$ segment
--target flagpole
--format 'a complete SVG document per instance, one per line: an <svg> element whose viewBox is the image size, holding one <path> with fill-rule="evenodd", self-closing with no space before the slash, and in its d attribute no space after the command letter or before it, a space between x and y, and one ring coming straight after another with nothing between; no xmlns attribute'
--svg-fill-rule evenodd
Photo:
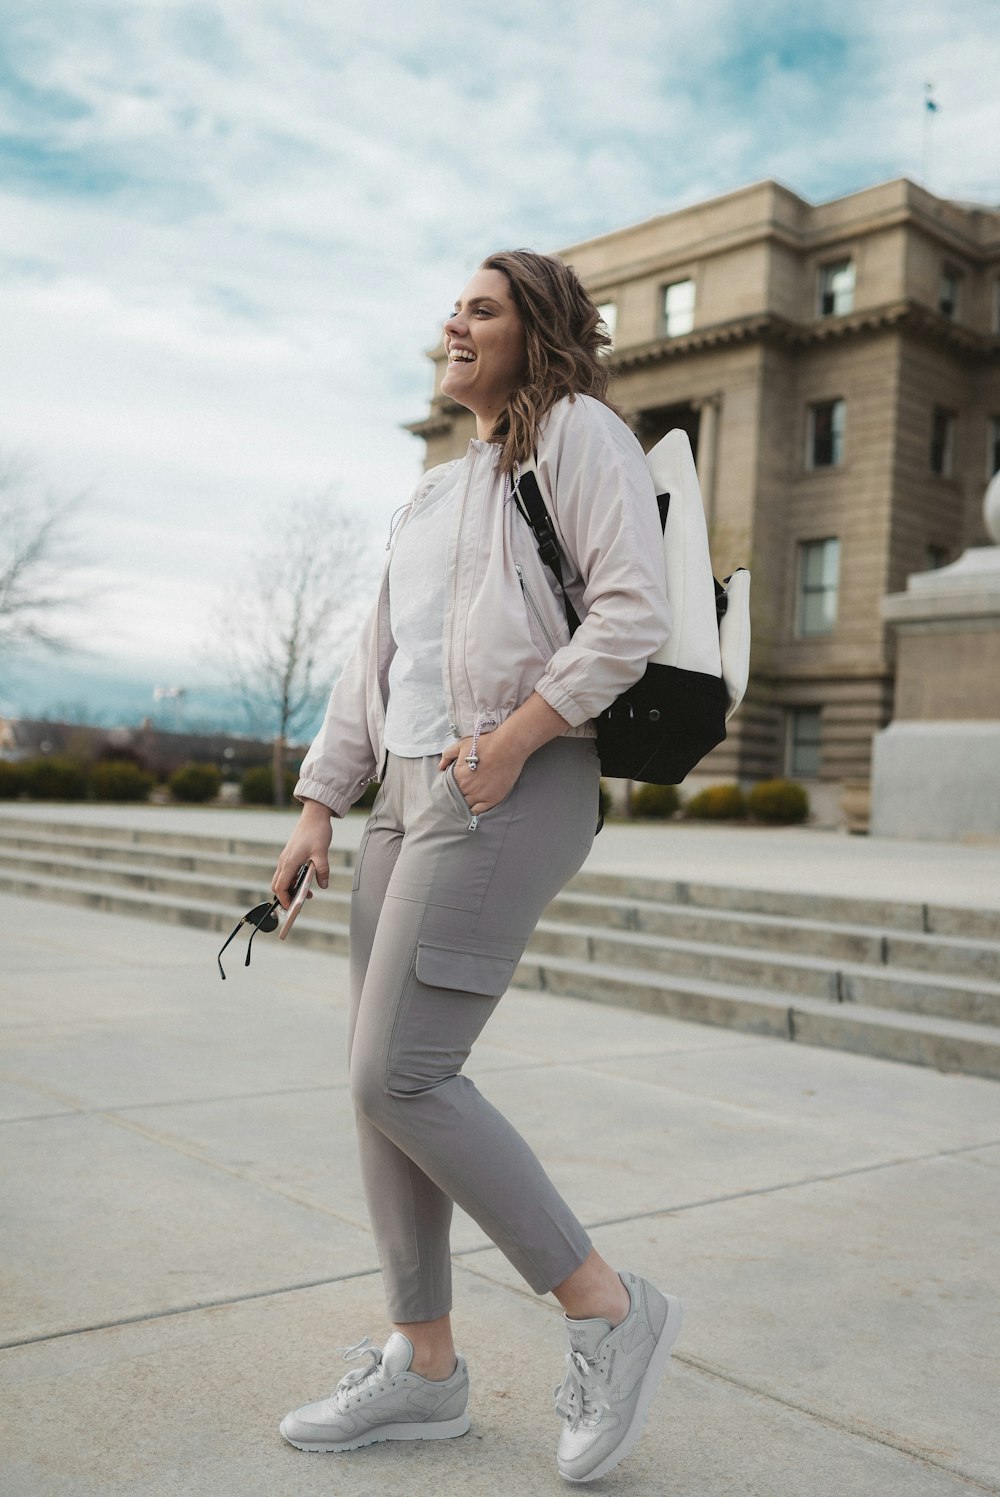
<svg viewBox="0 0 1000 1497"><path fill-rule="evenodd" d="M931 131L931 117L938 111L938 106L933 96L933 84L927 81L924 88L923 131L922 152L922 169L921 174L923 187L929 191Z"/></svg>

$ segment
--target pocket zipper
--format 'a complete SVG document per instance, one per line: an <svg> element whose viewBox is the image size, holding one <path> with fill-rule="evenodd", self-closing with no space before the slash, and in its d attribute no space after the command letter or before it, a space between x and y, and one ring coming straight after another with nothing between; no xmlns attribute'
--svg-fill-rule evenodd
<svg viewBox="0 0 1000 1497"><path fill-rule="evenodd" d="M450 793L454 792L453 796L456 806L460 806L463 814L468 814L471 818L466 829L468 831L474 831L478 829L479 815L471 811L452 776L453 765L444 771L447 787Z"/></svg>
<svg viewBox="0 0 1000 1497"><path fill-rule="evenodd" d="M527 604L535 619L550 649L554 653L560 648L553 638L534 598L524 578L522 567L515 562L515 570L518 576L522 592Z"/></svg>

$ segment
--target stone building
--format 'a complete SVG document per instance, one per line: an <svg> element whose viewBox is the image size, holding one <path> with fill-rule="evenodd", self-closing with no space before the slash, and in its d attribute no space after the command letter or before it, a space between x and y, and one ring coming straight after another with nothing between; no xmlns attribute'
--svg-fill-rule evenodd
<svg viewBox="0 0 1000 1497"><path fill-rule="evenodd" d="M712 779L788 774L820 787L869 779L872 736L892 715L893 645L879 612L882 597L903 589L908 574L944 564L983 539L981 505L985 483L1000 466L1000 210L939 199L907 180L897 180L816 206L771 180L577 244L562 252L601 305L614 339L615 399L646 448L674 425L686 428L695 447L718 576L743 563L752 568L754 641L752 686L729 736L703 766ZM431 411L409 429L425 439L427 465L461 454L474 430L473 417L439 393L445 354L438 346Z"/></svg>

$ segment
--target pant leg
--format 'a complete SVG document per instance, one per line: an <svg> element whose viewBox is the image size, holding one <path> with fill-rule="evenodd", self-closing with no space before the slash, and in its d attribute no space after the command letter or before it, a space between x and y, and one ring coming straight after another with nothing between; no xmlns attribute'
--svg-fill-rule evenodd
<svg viewBox="0 0 1000 1497"><path fill-rule="evenodd" d="M362 1179L387 1293L388 1286L412 1281L415 1261L420 1262L417 1272L427 1313L400 1317L389 1307L392 1320L433 1319L448 1312L451 1305L451 1262L449 1242L453 1200L422 1172L418 1165L357 1108L355 1122ZM350 1002L347 1045L348 1063L352 1065L356 1031L372 951L388 886L404 836L404 808L409 786L406 761L391 760L363 836L356 859L350 921ZM392 1229L399 1218L409 1221L401 1236Z"/></svg>
<svg viewBox="0 0 1000 1497"><path fill-rule="evenodd" d="M456 783L432 761L402 761L411 789L405 831L388 882L367 965L352 1051L351 1078L357 1114L362 1121L362 1160L393 1318L425 1320L447 1312L441 1264L450 1259L442 1212L432 1220L426 1181L476 1220L538 1293L546 1291L578 1267L590 1250L590 1240L518 1133L460 1072L466 1057L504 991L540 913L585 858L596 827L598 767L596 750L584 740L557 740L532 755L510 797L479 818L475 830ZM405 1189L375 1174L383 1156L372 1142L374 1130L410 1160Z"/></svg>

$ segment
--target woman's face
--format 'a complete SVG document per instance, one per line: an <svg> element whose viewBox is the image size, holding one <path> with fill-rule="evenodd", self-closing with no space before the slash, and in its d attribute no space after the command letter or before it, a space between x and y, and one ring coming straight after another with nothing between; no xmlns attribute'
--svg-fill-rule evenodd
<svg viewBox="0 0 1000 1497"><path fill-rule="evenodd" d="M449 362L441 383L441 391L476 414L479 437L487 438L513 390L522 382L526 368L526 348L523 324L512 296L507 276L499 270L481 268L475 273L457 301L454 313L444 322L444 340Z"/></svg>

